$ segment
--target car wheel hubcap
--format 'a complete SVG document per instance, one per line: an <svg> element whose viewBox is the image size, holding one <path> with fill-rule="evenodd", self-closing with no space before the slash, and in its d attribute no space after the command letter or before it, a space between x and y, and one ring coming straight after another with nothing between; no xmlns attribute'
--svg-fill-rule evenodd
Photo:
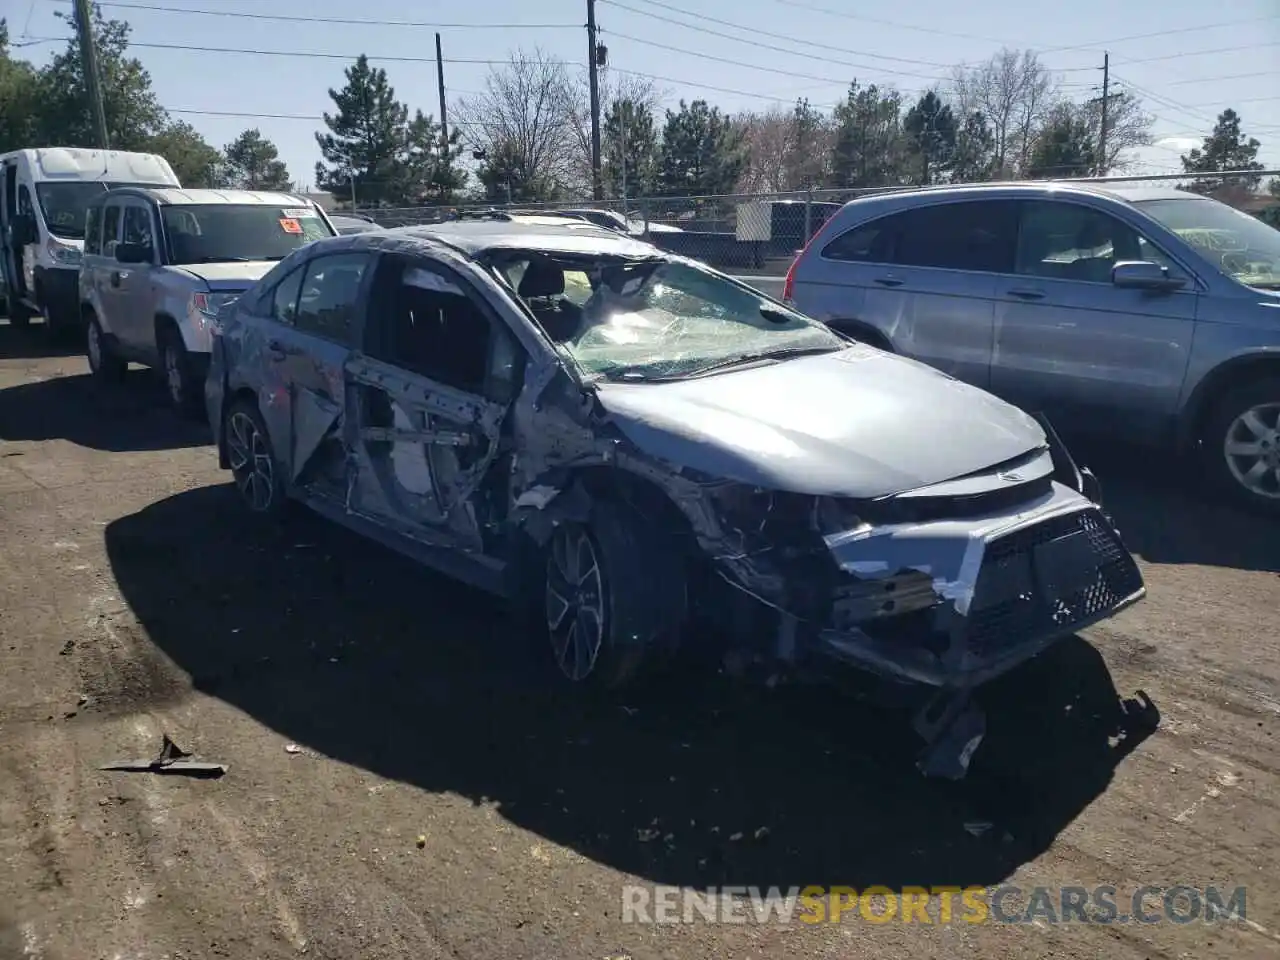
<svg viewBox="0 0 1280 960"><path fill-rule="evenodd" d="M562 526L555 533L548 552L546 590L546 619L557 667L572 681L581 681L592 673L604 639L603 579L594 544L586 531L578 527Z"/></svg>
<svg viewBox="0 0 1280 960"><path fill-rule="evenodd" d="M166 377L171 397L175 403L181 404L184 399L183 375L176 348L171 345L165 351L165 361Z"/></svg>
<svg viewBox="0 0 1280 960"><path fill-rule="evenodd" d="M1229 469L1235 479L1252 494L1271 499L1280 499L1280 401L1255 406L1236 417L1228 428L1224 439L1223 452Z"/></svg>
<svg viewBox="0 0 1280 960"><path fill-rule="evenodd" d="M227 427L227 444L229 463L238 489L251 510L264 513L271 505L274 494L274 467L266 440L252 418L246 414L237 412L229 419Z"/></svg>
<svg viewBox="0 0 1280 960"><path fill-rule="evenodd" d="M90 323L87 336L88 357L91 369L97 371L101 365L101 347L98 330L96 323Z"/></svg>

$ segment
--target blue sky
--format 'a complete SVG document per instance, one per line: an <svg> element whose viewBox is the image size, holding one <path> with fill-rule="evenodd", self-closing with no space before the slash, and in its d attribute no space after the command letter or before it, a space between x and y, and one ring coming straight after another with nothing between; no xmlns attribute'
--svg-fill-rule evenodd
<svg viewBox="0 0 1280 960"><path fill-rule="evenodd" d="M1103 51L1110 51L1113 82L1142 96L1155 121L1156 145L1141 151L1133 173L1176 172L1179 153L1200 142L1220 110L1230 105L1241 114L1245 131L1263 143L1260 159L1272 169L1280 165L1280 0L1233 0L1212 4L1187 0L917 0L905 5L863 0L598 0L598 20L613 70L651 74L669 102L702 97L728 111L762 109L803 96L826 108L842 98L850 79L894 85L909 95L946 80L952 64L984 60L1003 45L1037 50L1073 98L1097 96ZM163 104L219 147L254 125L276 143L294 178L310 184L318 154L313 135L320 114L333 107L326 90L342 86L344 66L361 51L386 69L401 101L438 115L433 33L442 32L449 102L482 88L487 71L516 47L535 48L578 65L586 61L585 0L474 0L470 4L399 0L123 0L102 5L109 16L131 22L136 49ZM53 14L70 10L69 0L0 0L14 41L68 36L68 27ZM34 42L19 51L40 64L63 44ZM322 22L324 18L422 22L433 26ZM310 23L256 19L243 14L314 18ZM276 55L211 52L210 47L248 48ZM219 113L292 115L303 119L215 115ZM192 49L159 49L145 44L181 45ZM298 51L332 57L294 57Z"/></svg>

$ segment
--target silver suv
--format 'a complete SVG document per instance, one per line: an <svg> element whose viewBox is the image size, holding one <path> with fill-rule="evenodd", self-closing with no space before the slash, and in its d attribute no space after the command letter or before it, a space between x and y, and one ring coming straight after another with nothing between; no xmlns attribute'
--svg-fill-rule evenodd
<svg viewBox="0 0 1280 960"><path fill-rule="evenodd" d="M1198 454L1223 489L1244 502L1280 512L1280 231L1214 200L1175 190L1055 183L1034 183L925 189L860 199L847 204L812 240L789 270L783 296L808 314L859 340L918 359L1029 410L1047 412L1063 430L1100 433L1139 443L1155 443Z"/></svg>
<svg viewBox="0 0 1280 960"><path fill-rule="evenodd" d="M203 384L208 365L211 332L218 309L244 291L279 261L304 244L336 233L315 202L289 194L166 188L121 188L105 193L88 207L84 256L79 281L81 308L86 324L86 351L92 372L103 379L119 379L131 360L163 370L170 401L182 412L196 415L203 410Z"/></svg>

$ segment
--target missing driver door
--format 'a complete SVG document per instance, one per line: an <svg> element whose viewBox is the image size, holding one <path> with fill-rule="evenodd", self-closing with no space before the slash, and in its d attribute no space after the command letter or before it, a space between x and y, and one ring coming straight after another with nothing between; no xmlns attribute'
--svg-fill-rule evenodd
<svg viewBox="0 0 1280 960"><path fill-rule="evenodd" d="M482 550L483 509L477 495L500 452L500 431L513 381L509 374L515 367L510 346L514 341L492 309L469 284L449 268L423 258L387 254L379 263L370 297L364 356L355 358L347 368L354 386L348 401L356 406L348 420L359 434L350 445L357 453L349 479L348 506L353 512L392 526L409 536L446 546Z"/></svg>

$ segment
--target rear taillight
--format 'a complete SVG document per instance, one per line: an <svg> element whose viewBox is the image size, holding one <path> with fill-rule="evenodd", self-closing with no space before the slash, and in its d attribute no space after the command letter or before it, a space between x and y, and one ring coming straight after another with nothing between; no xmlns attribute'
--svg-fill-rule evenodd
<svg viewBox="0 0 1280 960"><path fill-rule="evenodd" d="M804 257L808 250L820 237L835 217L831 217L816 231L812 235L791 263L785 276L782 297L785 302L790 302L792 298L796 270L799 263Z"/></svg>

